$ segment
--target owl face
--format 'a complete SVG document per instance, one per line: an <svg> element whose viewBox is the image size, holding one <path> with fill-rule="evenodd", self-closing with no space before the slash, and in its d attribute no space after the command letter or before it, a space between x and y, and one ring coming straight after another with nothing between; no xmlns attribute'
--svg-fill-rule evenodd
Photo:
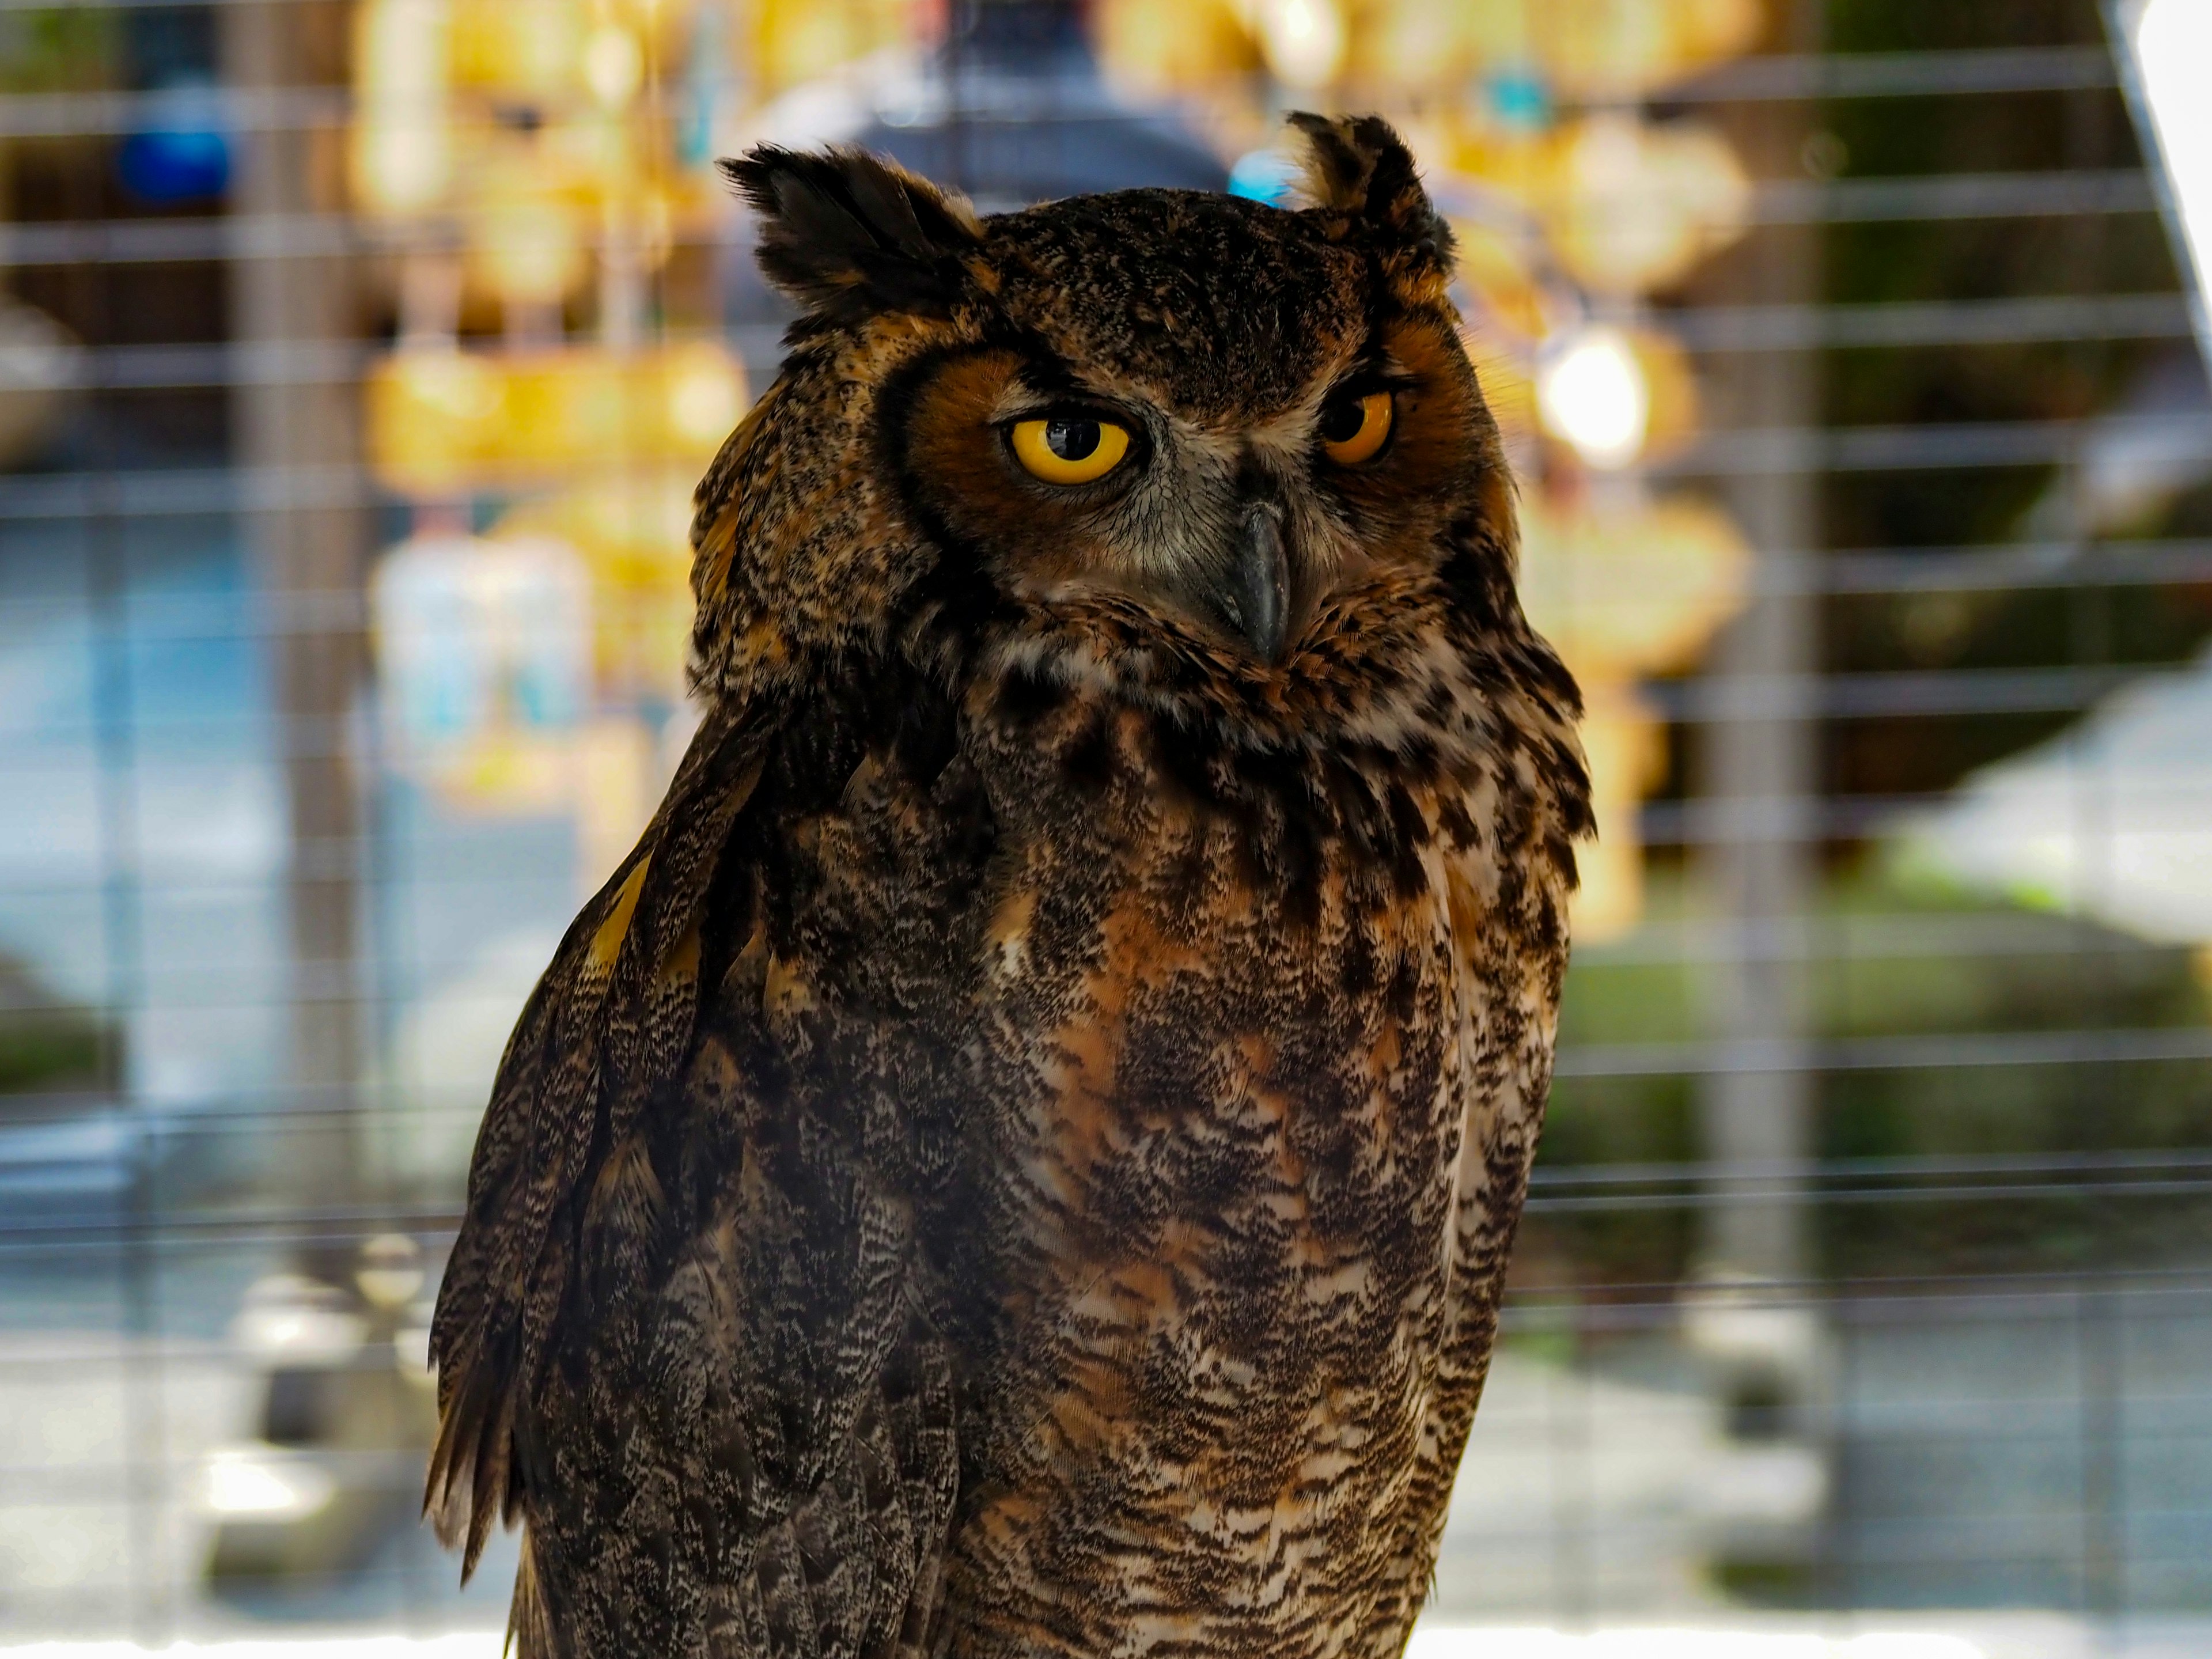
<svg viewBox="0 0 2212 1659"><path fill-rule="evenodd" d="M972 550L1028 601L1046 605L1102 591L1127 596L1163 620L1268 665L1294 650L1325 596L1387 564L1428 568L1437 559L1446 521L1484 473L1494 448L1489 421L1448 309L1395 303L1386 276L1308 216L1227 198L1166 192L1051 205L991 223L987 253L1007 275L996 298L1005 326L917 360L885 408L887 449L907 495L936 540Z"/></svg>
<svg viewBox="0 0 2212 1659"><path fill-rule="evenodd" d="M1510 547L1510 496L1495 433L1449 303L1449 236L1416 179L1409 154L1382 123L1297 118L1311 145L1310 208L1295 211L1200 192L1143 191L1076 198L978 222L957 201L872 157L758 152L729 169L763 218L763 265L808 307L793 332L793 364L836 361L836 408L810 392L817 442L868 457L866 488L882 510L866 538L903 551L866 582L896 588L927 566L965 572L1031 615L1108 606L1138 631L1249 677L1293 665L1339 594L1392 574L1424 576L1469 542ZM732 441L735 493L789 488L799 398L769 413L775 442ZM817 516L848 523L854 508L825 499ZM702 516L702 564L719 535Z"/></svg>

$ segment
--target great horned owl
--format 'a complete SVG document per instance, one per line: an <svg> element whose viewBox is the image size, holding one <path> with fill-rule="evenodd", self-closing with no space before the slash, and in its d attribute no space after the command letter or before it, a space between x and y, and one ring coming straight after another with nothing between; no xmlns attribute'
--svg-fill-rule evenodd
<svg viewBox="0 0 2212 1659"><path fill-rule="evenodd" d="M782 370L702 483L696 526L697 738L643 841L574 924L520 1022L496 1083L434 1332L442 1416L428 1506L472 1565L495 1516L526 1528L514 1623L525 1656L1388 1656L1400 1650L1426 1588L1453 1474L1480 1387L1548 1079L1577 839L1590 828L1574 684L1516 605L1511 484L1447 295L1451 241L1398 137L1381 121L1302 118L1312 205L1293 211L1206 193L1139 190L988 217L868 155L757 149L727 170L763 219L763 264L805 307Z"/></svg>

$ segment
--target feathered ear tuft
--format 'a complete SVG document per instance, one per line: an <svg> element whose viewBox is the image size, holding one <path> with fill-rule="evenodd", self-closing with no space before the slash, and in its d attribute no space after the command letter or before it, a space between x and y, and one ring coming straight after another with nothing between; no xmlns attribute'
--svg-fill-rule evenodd
<svg viewBox="0 0 2212 1659"><path fill-rule="evenodd" d="M1347 235L1356 228L1448 270L1453 257L1453 236L1420 182L1412 153L1395 130L1379 116L1332 118L1299 111L1287 119L1305 140L1304 191L1318 210L1344 217Z"/></svg>
<svg viewBox="0 0 2212 1659"><path fill-rule="evenodd" d="M764 144L720 166L763 222L757 257L769 279L816 313L848 323L885 309L943 312L957 300L967 281L962 261L981 241L981 228L969 204L885 160L849 147L809 154Z"/></svg>

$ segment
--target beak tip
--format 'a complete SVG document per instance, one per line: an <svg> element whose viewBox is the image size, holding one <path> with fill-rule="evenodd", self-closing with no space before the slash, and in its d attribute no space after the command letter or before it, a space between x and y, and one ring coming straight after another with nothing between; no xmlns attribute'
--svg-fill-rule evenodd
<svg viewBox="0 0 2212 1659"><path fill-rule="evenodd" d="M1246 514L1223 608L1232 626L1261 660L1271 665L1280 662L1287 635L1289 615L1289 568L1278 514L1257 503Z"/></svg>

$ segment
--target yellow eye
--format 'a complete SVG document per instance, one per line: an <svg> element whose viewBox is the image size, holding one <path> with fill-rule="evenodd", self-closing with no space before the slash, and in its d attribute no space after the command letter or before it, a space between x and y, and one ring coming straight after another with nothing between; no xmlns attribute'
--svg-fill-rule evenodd
<svg viewBox="0 0 2212 1659"><path fill-rule="evenodd" d="M1012 428L1012 442L1016 456L1026 471L1042 481L1059 485L1074 485L1096 481L1114 469L1126 455L1130 443L1128 430L1114 422L1073 414L1019 421Z"/></svg>
<svg viewBox="0 0 2212 1659"><path fill-rule="evenodd" d="M1334 463L1349 465L1364 462L1376 453L1390 434L1394 418L1394 401L1389 392L1376 392L1355 399L1342 399L1324 407L1318 424L1325 453Z"/></svg>

